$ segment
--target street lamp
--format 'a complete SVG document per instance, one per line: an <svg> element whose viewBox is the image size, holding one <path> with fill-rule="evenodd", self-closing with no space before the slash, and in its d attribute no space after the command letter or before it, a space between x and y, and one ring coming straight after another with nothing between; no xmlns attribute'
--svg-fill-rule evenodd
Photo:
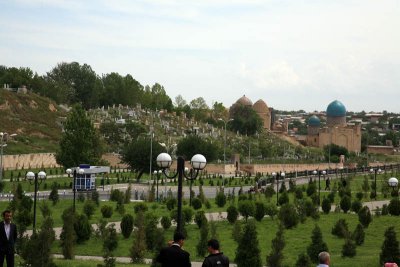
<svg viewBox="0 0 400 267"><path fill-rule="evenodd" d="M234 120L232 119L228 119L230 120L226 121L221 118L219 118L218 121L220 121L224 122L224 132L225 130L224 135L224 166L226 163L226 128L228 122L229 124L229 122Z"/></svg>
<svg viewBox="0 0 400 267"><path fill-rule="evenodd" d="M160 175L163 172L160 170L156 170L153 172L156 178L156 202L160 201L159 200L158 187L158 182Z"/></svg>
<svg viewBox="0 0 400 267"><path fill-rule="evenodd" d="M34 212L33 227L33 231L35 231L36 227L36 207L37 197L38 185L42 183L42 181L46 179L46 173L43 171L38 172L40 173L34 173L31 171L29 171L26 175L27 178L32 185L33 182L34 186Z"/></svg>
<svg viewBox="0 0 400 267"><path fill-rule="evenodd" d="M285 174L286 173L282 172L278 173L274 172L272 174L273 179L275 180L276 177L277 188L276 186L277 196L276 203L277 207L279 204L279 177L282 177L284 180Z"/></svg>
<svg viewBox="0 0 400 267"><path fill-rule="evenodd" d="M391 188L392 186L393 191L392 192L392 196L393 196L395 188L399 187L398 186L398 179L394 177L391 177L390 179L389 177L388 184ZM397 196L397 191L396 194Z"/></svg>
<svg viewBox="0 0 400 267"><path fill-rule="evenodd" d="M77 167L79 168L75 168L73 172L73 188L72 186L73 194L73 210L75 214L76 206L76 182L77 170L80 175L84 174L84 169ZM72 171L69 167L66 171L69 176L72 172Z"/></svg>
<svg viewBox="0 0 400 267"><path fill-rule="evenodd" d="M374 198L376 201L377 197L377 184L376 180L377 178L377 174L379 174L383 171L379 168L371 168L370 171L370 173L374 173L374 195L375 193L374 197L375 196Z"/></svg>
<svg viewBox="0 0 400 267"><path fill-rule="evenodd" d="M320 180L321 174L325 176L326 175L326 171L324 170L325 171L320 171L314 170L313 173L315 176L318 172L318 194L319 200L318 205L320 205L320 190L321 192Z"/></svg>
<svg viewBox="0 0 400 267"><path fill-rule="evenodd" d="M189 180L194 180L198 175L199 171L205 168L206 164L206 159L203 155L199 154L194 155L190 161L192 168L187 175L185 172L185 160L181 155L177 159L177 172L170 177L165 171L172 165L172 160L171 156L167 153L162 153L157 156L157 164L162 170L162 171L167 178L174 178L178 176L178 205L177 217L178 215L177 222L177 232L182 232L182 185L184 177Z"/></svg>
<svg viewBox="0 0 400 267"><path fill-rule="evenodd" d="M17 134L13 133L15 134L8 135L8 133L4 132L0 132L0 181L2 181L3 175L3 148L7 146L7 142L8 136L11 137L13 137L17 135Z"/></svg>

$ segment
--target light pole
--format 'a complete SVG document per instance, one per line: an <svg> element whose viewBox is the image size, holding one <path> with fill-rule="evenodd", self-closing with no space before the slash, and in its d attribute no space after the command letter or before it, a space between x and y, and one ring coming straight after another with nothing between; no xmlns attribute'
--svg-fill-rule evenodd
<svg viewBox="0 0 400 267"><path fill-rule="evenodd" d="M377 197L377 184L376 180L377 178L377 174L380 174L381 173L381 169L379 168L371 168L370 171L370 173L374 173L374 198L376 201Z"/></svg>
<svg viewBox="0 0 400 267"><path fill-rule="evenodd" d="M156 170L153 172L156 178L156 202L159 202L158 185L158 181L160 176L160 174L163 172L160 170Z"/></svg>
<svg viewBox="0 0 400 267"><path fill-rule="evenodd" d="M224 135L224 166L226 163L226 128L228 122L229 124L229 122L234 120L232 119L228 119L230 120L226 121L221 118L220 118L217 120L224 122L224 132L225 130Z"/></svg>
<svg viewBox="0 0 400 267"><path fill-rule="evenodd" d="M319 200L318 205L320 205L320 190L321 192L320 180L321 174L325 176L326 175L326 171L324 170L325 171L320 171L314 170L313 173L315 176L318 172L318 194Z"/></svg>
<svg viewBox="0 0 400 267"><path fill-rule="evenodd" d="M149 172L150 180L152 180L152 160L153 144L154 130L154 126L151 126L150 129L150 155ZM149 184L150 186L150 183ZM150 190L150 187L149 188Z"/></svg>
<svg viewBox="0 0 400 267"><path fill-rule="evenodd" d="M190 161L192 168L189 172L189 176L185 172L185 161L183 157L179 156L177 159L177 172L170 177L165 171L170 167L172 163L172 159L170 155L166 153L162 153L157 156L157 162L158 166L162 169L162 171L167 178L174 178L178 175L178 204L177 217L178 215L177 222L177 232L182 232L182 185L184 177L189 180L194 180L198 175L199 171L205 168L206 164L206 159L203 155L199 154L194 155Z"/></svg>
<svg viewBox="0 0 400 267"><path fill-rule="evenodd" d="M390 179L389 177L388 184L391 188L392 186L393 192L392 190L392 195L393 197L395 190L394 192L395 188L398 188L398 179L394 177L391 177ZM398 195L397 189L396 191L396 195Z"/></svg>
<svg viewBox="0 0 400 267"><path fill-rule="evenodd" d="M14 134L8 135L8 133L4 132L0 132L0 182L2 181L3 177L3 148L7 146L7 142L8 136L11 137L13 137L17 135L18 134Z"/></svg>
<svg viewBox="0 0 400 267"><path fill-rule="evenodd" d="M40 173L34 173L31 171L29 171L26 175L27 178L32 185L33 182L34 186L34 210L33 227L33 231L35 231L36 227L36 207L37 197L38 185L42 183L42 181L46 179L46 173L43 171L38 172Z"/></svg>
<svg viewBox="0 0 400 267"><path fill-rule="evenodd" d="M80 175L84 174L84 169L77 167L79 168L75 168L73 172L73 188L72 186L73 194L73 211L75 214L76 206L76 182L77 170ZM72 171L69 167L66 171L69 176L72 172Z"/></svg>
<svg viewBox="0 0 400 267"><path fill-rule="evenodd" d="M276 190L277 194L276 205L279 206L279 179L281 176L284 180L285 174L286 173L282 172L278 173L274 172L272 174L273 179L275 180L276 177L276 184L277 182Z"/></svg>

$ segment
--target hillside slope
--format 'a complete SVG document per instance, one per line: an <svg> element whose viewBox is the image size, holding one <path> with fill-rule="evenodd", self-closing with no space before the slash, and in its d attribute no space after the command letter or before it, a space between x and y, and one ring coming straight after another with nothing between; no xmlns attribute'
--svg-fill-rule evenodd
<svg viewBox="0 0 400 267"><path fill-rule="evenodd" d="M57 147L61 132L61 126L60 122L66 115L64 111L59 109L58 105L54 101L29 92L25 94L12 92L0 88L0 132L6 132L10 134L16 133L17 136L8 141L8 145L4 150L4 154L17 154L55 151Z"/></svg>

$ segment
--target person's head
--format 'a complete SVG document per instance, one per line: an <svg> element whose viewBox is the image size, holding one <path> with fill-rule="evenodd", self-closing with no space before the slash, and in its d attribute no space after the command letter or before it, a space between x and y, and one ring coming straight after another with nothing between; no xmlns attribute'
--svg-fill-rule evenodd
<svg viewBox="0 0 400 267"><path fill-rule="evenodd" d="M185 237L182 233L178 232L177 231L174 235L173 240L174 238L174 243L176 243L180 245L181 246L183 245L185 238Z"/></svg>
<svg viewBox="0 0 400 267"><path fill-rule="evenodd" d="M213 254L214 253L218 253L220 246L218 240L214 239L210 239L207 243L207 248L209 252L209 253Z"/></svg>
<svg viewBox="0 0 400 267"><path fill-rule="evenodd" d="M329 264L330 262L330 254L328 252L322 251L324 252L320 252L318 256L319 262L321 264Z"/></svg>
<svg viewBox="0 0 400 267"><path fill-rule="evenodd" d="M2 215L4 220L6 223L10 223L12 218L12 212L10 210L6 210L4 211L3 211Z"/></svg>

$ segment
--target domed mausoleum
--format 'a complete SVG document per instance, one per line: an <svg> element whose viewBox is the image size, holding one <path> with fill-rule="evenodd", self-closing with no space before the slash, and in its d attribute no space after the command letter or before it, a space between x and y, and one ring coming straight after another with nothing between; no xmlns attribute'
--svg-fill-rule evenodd
<svg viewBox="0 0 400 267"><path fill-rule="evenodd" d="M361 124L347 124L346 119L346 108L340 101L336 100L329 104L326 110L326 125L322 126L319 118L315 114L308 119L308 126L307 145L322 148L327 145L334 144L344 147L349 151L356 152L356 153L361 151Z"/></svg>

